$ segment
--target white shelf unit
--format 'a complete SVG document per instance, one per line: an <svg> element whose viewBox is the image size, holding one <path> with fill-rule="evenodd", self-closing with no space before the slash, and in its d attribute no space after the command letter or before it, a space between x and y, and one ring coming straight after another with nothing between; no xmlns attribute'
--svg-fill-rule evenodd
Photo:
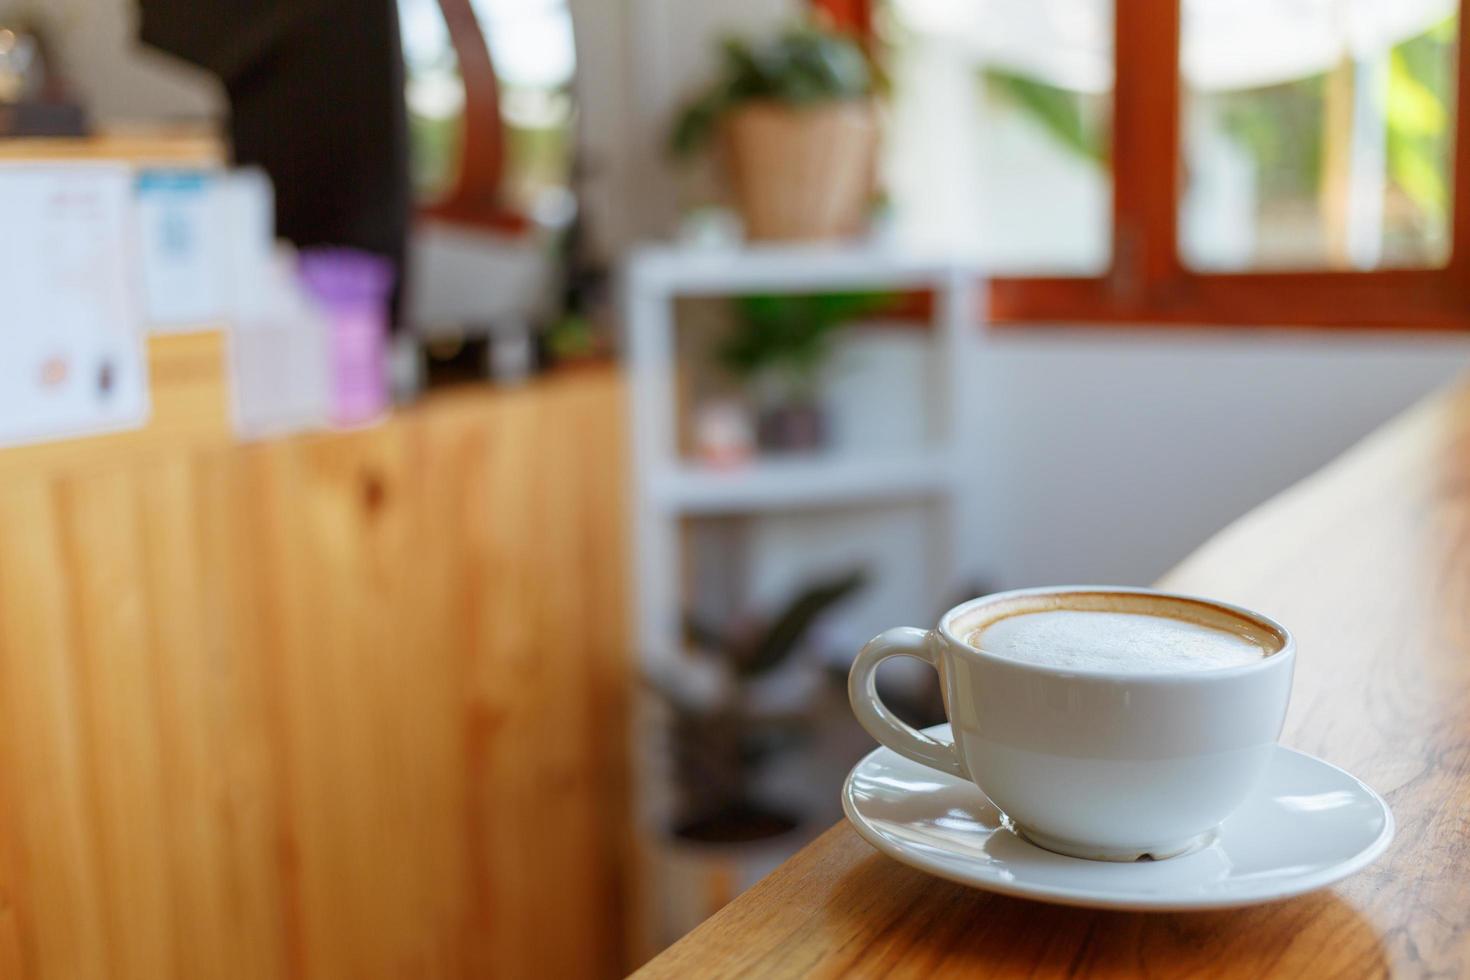
<svg viewBox="0 0 1470 980"><path fill-rule="evenodd" d="M651 246L635 250L624 270L623 288L634 454L634 553L636 641L645 664L677 656L681 648L680 521L687 516L741 514L901 500L925 501L929 517L926 547L935 590L952 588L957 579L958 557L953 546L964 479L958 440L963 418L964 372L981 323L981 282L973 267L869 247L774 247L710 248ZM747 293L807 293L858 289L875 291L925 289L934 291L932 341L939 346L940 390L933 393L940 417L935 439L901 453L828 452L760 459L742 468L722 469L680 459L676 442L675 351L677 298L735 296Z"/></svg>

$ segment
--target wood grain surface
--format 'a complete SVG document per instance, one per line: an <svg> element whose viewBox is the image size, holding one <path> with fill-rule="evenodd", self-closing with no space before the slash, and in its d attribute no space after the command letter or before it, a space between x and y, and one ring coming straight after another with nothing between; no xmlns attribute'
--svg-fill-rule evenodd
<svg viewBox="0 0 1470 980"><path fill-rule="evenodd" d="M36 162L43 163L89 161L123 162L140 167L169 167L210 168L224 165L228 158L228 148L222 136L211 128L188 125L143 125L131 127L115 127L89 136L75 137L22 137L0 138L0 162Z"/></svg>
<svg viewBox="0 0 1470 980"><path fill-rule="evenodd" d="M1264 611L1291 627L1300 642L1296 685L1282 742L1344 767L1377 788L1393 806L1399 832L1389 851L1367 870L1325 891L1269 905L1234 911L1149 914L1071 909L974 891L915 871L878 854L842 823L648 965L639 977L748 976L891 977L1000 976L1470 977L1470 389L1460 388L1420 405L1332 465L1223 531L1162 581L1163 587L1225 599Z"/></svg>
<svg viewBox="0 0 1470 980"><path fill-rule="evenodd" d="M512 391L442 395L370 429L242 446L149 443L133 454L67 454L29 466L0 466L0 978L160 978L592 977L618 974L622 959L621 899L627 851L625 514L622 384L611 370L586 370Z"/></svg>

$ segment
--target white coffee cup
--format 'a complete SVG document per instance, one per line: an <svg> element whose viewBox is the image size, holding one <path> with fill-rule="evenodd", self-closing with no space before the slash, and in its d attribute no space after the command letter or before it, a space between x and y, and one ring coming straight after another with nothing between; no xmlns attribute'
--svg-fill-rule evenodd
<svg viewBox="0 0 1470 980"><path fill-rule="evenodd" d="M850 670L849 695L856 717L875 739L900 755L948 774L973 781L1023 835L1044 848L1079 857L1117 861L1175 856L1208 841L1213 829L1242 804L1263 775L1281 731L1292 685L1296 646L1288 630L1263 615L1224 603L1142 589L1103 587L1060 587L999 593L962 604L944 614L937 629L894 628L865 645ZM978 650L964 640L973 629L995 618L999 604L1053 597L1064 604L1070 596L1085 596L1089 602L1161 600L1170 604L1197 605L1245 620L1280 644L1274 651L1242 666L1173 672L1081 671L1008 659ZM919 658L937 669L955 741L944 742L918 731L897 718L878 698L874 674L879 663L896 655Z"/></svg>

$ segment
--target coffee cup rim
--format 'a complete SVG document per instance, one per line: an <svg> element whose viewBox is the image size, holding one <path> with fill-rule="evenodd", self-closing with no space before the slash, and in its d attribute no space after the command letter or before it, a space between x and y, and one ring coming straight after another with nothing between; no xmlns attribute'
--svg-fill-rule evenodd
<svg viewBox="0 0 1470 980"><path fill-rule="evenodd" d="M1190 680L1199 681L1231 678L1288 667L1294 660L1296 644L1293 634L1279 622L1257 611L1223 601L1196 595L1148 588L1104 585L1062 585L1016 589L993 593L969 600L948 610L940 619L937 631L948 643L963 653L985 662L1039 675L1104 681L1175 684ZM950 627L956 619L978 608L1018 598L1068 594L1144 595L1170 601L1200 604L1253 622L1282 639L1281 648L1255 662L1236 666L1186 670L1138 671L1061 667L1006 658L979 649L956 635Z"/></svg>

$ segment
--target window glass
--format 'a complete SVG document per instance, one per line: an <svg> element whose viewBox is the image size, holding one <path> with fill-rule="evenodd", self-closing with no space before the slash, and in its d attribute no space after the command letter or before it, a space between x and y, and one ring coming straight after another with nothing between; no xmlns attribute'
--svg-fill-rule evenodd
<svg viewBox="0 0 1470 980"><path fill-rule="evenodd" d="M1449 256L1457 14L1454 0L1316 0L1306 3L1272 0L1183 0L1181 31L1181 132L1184 190L1179 213L1180 251L1186 264L1200 270L1301 269L1362 269L1441 266Z"/></svg>
<svg viewBox="0 0 1470 980"><path fill-rule="evenodd" d="M999 272L1099 274L1109 265L1111 230L1110 128L1113 84L1112 2L1085 0L889 0L880 22L892 87L885 177L896 235L911 244L964 250Z"/></svg>
<svg viewBox="0 0 1470 980"><path fill-rule="evenodd" d="M560 223L570 218L574 202L569 188L574 132L572 87L576 62L572 17L566 0L471 0L487 40L500 85L500 108L507 141L505 191L507 201L543 223Z"/></svg>
<svg viewBox="0 0 1470 980"><path fill-rule="evenodd" d="M566 0L471 0L496 71L505 148L504 195L507 204L547 224L569 219L572 199L569 189L574 119L572 89L576 60L571 15ZM463 128L464 92L450 38L437 0L399 0L406 68L413 178L420 200L435 200L451 190L457 177Z"/></svg>
<svg viewBox="0 0 1470 980"><path fill-rule="evenodd" d="M461 143L464 94L456 60L437 0L399 0L400 23L407 78L406 93L410 135L410 169L416 195L420 200L431 201L440 198L452 188L457 178Z"/></svg>

